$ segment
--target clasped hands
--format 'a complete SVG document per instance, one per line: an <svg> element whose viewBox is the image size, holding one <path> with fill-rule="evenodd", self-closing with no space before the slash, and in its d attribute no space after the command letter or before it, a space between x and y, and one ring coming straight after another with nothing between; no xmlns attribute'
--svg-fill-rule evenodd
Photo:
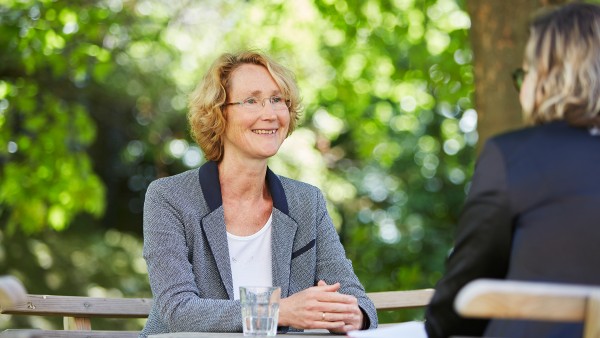
<svg viewBox="0 0 600 338"><path fill-rule="evenodd" d="M344 333L349 331L361 329L363 324L363 314L358 305L357 299L354 296L342 294L337 292L340 288L340 283L329 285L323 281L319 281L317 285L294 294L289 297L280 300L279 319L279 326L290 326L302 329L326 329L333 333Z"/></svg>

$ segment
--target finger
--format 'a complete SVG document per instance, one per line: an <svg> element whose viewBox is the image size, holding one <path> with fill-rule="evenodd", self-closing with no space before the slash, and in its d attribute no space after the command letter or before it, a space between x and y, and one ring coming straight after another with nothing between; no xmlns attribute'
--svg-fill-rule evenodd
<svg viewBox="0 0 600 338"><path fill-rule="evenodd" d="M344 325L338 328L330 329L328 330L332 333L345 333L350 331L357 330L353 325Z"/></svg>
<svg viewBox="0 0 600 338"><path fill-rule="evenodd" d="M341 286L339 282L334 284L325 284L327 283L321 280L317 283L317 286L313 287L313 288L317 290L331 292L335 292L339 290Z"/></svg>
<svg viewBox="0 0 600 338"><path fill-rule="evenodd" d="M319 324L320 328L326 329L331 331L336 330L338 331L343 329L344 326L346 326L346 323L342 321L336 321L334 322L320 322Z"/></svg>
<svg viewBox="0 0 600 338"><path fill-rule="evenodd" d="M323 312L317 312L314 317L313 323L310 328L327 329L327 330L340 329L345 325L348 325L342 320L336 320L328 318L330 314Z"/></svg>
<svg viewBox="0 0 600 338"><path fill-rule="evenodd" d="M347 332L355 330L356 330L360 329L354 325L344 325L342 329L344 331L342 332Z"/></svg>
<svg viewBox="0 0 600 338"><path fill-rule="evenodd" d="M342 321L347 324L357 322L360 320L359 315L353 312L346 312L342 313L334 312L323 312L322 319L322 321L338 322Z"/></svg>
<svg viewBox="0 0 600 338"><path fill-rule="evenodd" d="M357 305L357 301L355 297L350 295L347 295L335 292L325 292L318 295L317 294L317 299L321 302L336 303L340 303L350 305Z"/></svg>

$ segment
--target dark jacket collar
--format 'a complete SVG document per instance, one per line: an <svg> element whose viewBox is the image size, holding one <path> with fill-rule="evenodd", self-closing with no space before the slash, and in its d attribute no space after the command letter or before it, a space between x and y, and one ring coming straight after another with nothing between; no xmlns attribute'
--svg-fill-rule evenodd
<svg viewBox="0 0 600 338"><path fill-rule="evenodd" d="M199 179L203 195L209 207L211 212L223 205L217 163L213 161L209 161L199 168ZM279 210L289 216L289 210L287 201L281 181L268 167L267 169L266 178L267 184L273 200L273 207Z"/></svg>

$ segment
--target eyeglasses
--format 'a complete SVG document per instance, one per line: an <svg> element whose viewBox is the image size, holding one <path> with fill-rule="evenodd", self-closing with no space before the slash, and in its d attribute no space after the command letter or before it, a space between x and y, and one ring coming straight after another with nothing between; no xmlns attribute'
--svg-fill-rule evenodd
<svg viewBox="0 0 600 338"><path fill-rule="evenodd" d="M517 90L518 91L520 91L522 85L525 77L527 73L523 68L517 68L512 74L513 84Z"/></svg>
<svg viewBox="0 0 600 338"><path fill-rule="evenodd" d="M265 98L261 99L253 97L250 97L242 101L226 103L225 106L232 105L239 105L243 108L249 111L254 112L258 111L265 106L265 100L268 100L273 110L280 111L288 110L291 106L291 100L284 99L280 96L272 96Z"/></svg>

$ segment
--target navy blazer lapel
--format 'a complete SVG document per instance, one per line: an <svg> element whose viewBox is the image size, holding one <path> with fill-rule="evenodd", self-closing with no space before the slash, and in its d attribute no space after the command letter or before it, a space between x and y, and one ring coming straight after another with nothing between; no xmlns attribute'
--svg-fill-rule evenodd
<svg viewBox="0 0 600 338"><path fill-rule="evenodd" d="M201 166L199 170L199 178L200 184L204 198L207 203L209 207L211 212L219 208L222 204L222 198L219 178L218 167L216 162L210 161Z"/></svg>
<svg viewBox="0 0 600 338"><path fill-rule="evenodd" d="M209 207L210 211L201 221L201 225L212 253L215 259L215 263L221 277L222 282L230 299L234 299L233 286L227 238L222 203L222 198L217 165L216 162L209 161L199 169L199 178L203 196Z"/></svg>
<svg viewBox="0 0 600 338"><path fill-rule="evenodd" d="M269 168L267 168L266 179L268 186L273 202L273 207L279 210L285 214L289 216L289 210L287 200L283 186L277 175L272 172Z"/></svg>

